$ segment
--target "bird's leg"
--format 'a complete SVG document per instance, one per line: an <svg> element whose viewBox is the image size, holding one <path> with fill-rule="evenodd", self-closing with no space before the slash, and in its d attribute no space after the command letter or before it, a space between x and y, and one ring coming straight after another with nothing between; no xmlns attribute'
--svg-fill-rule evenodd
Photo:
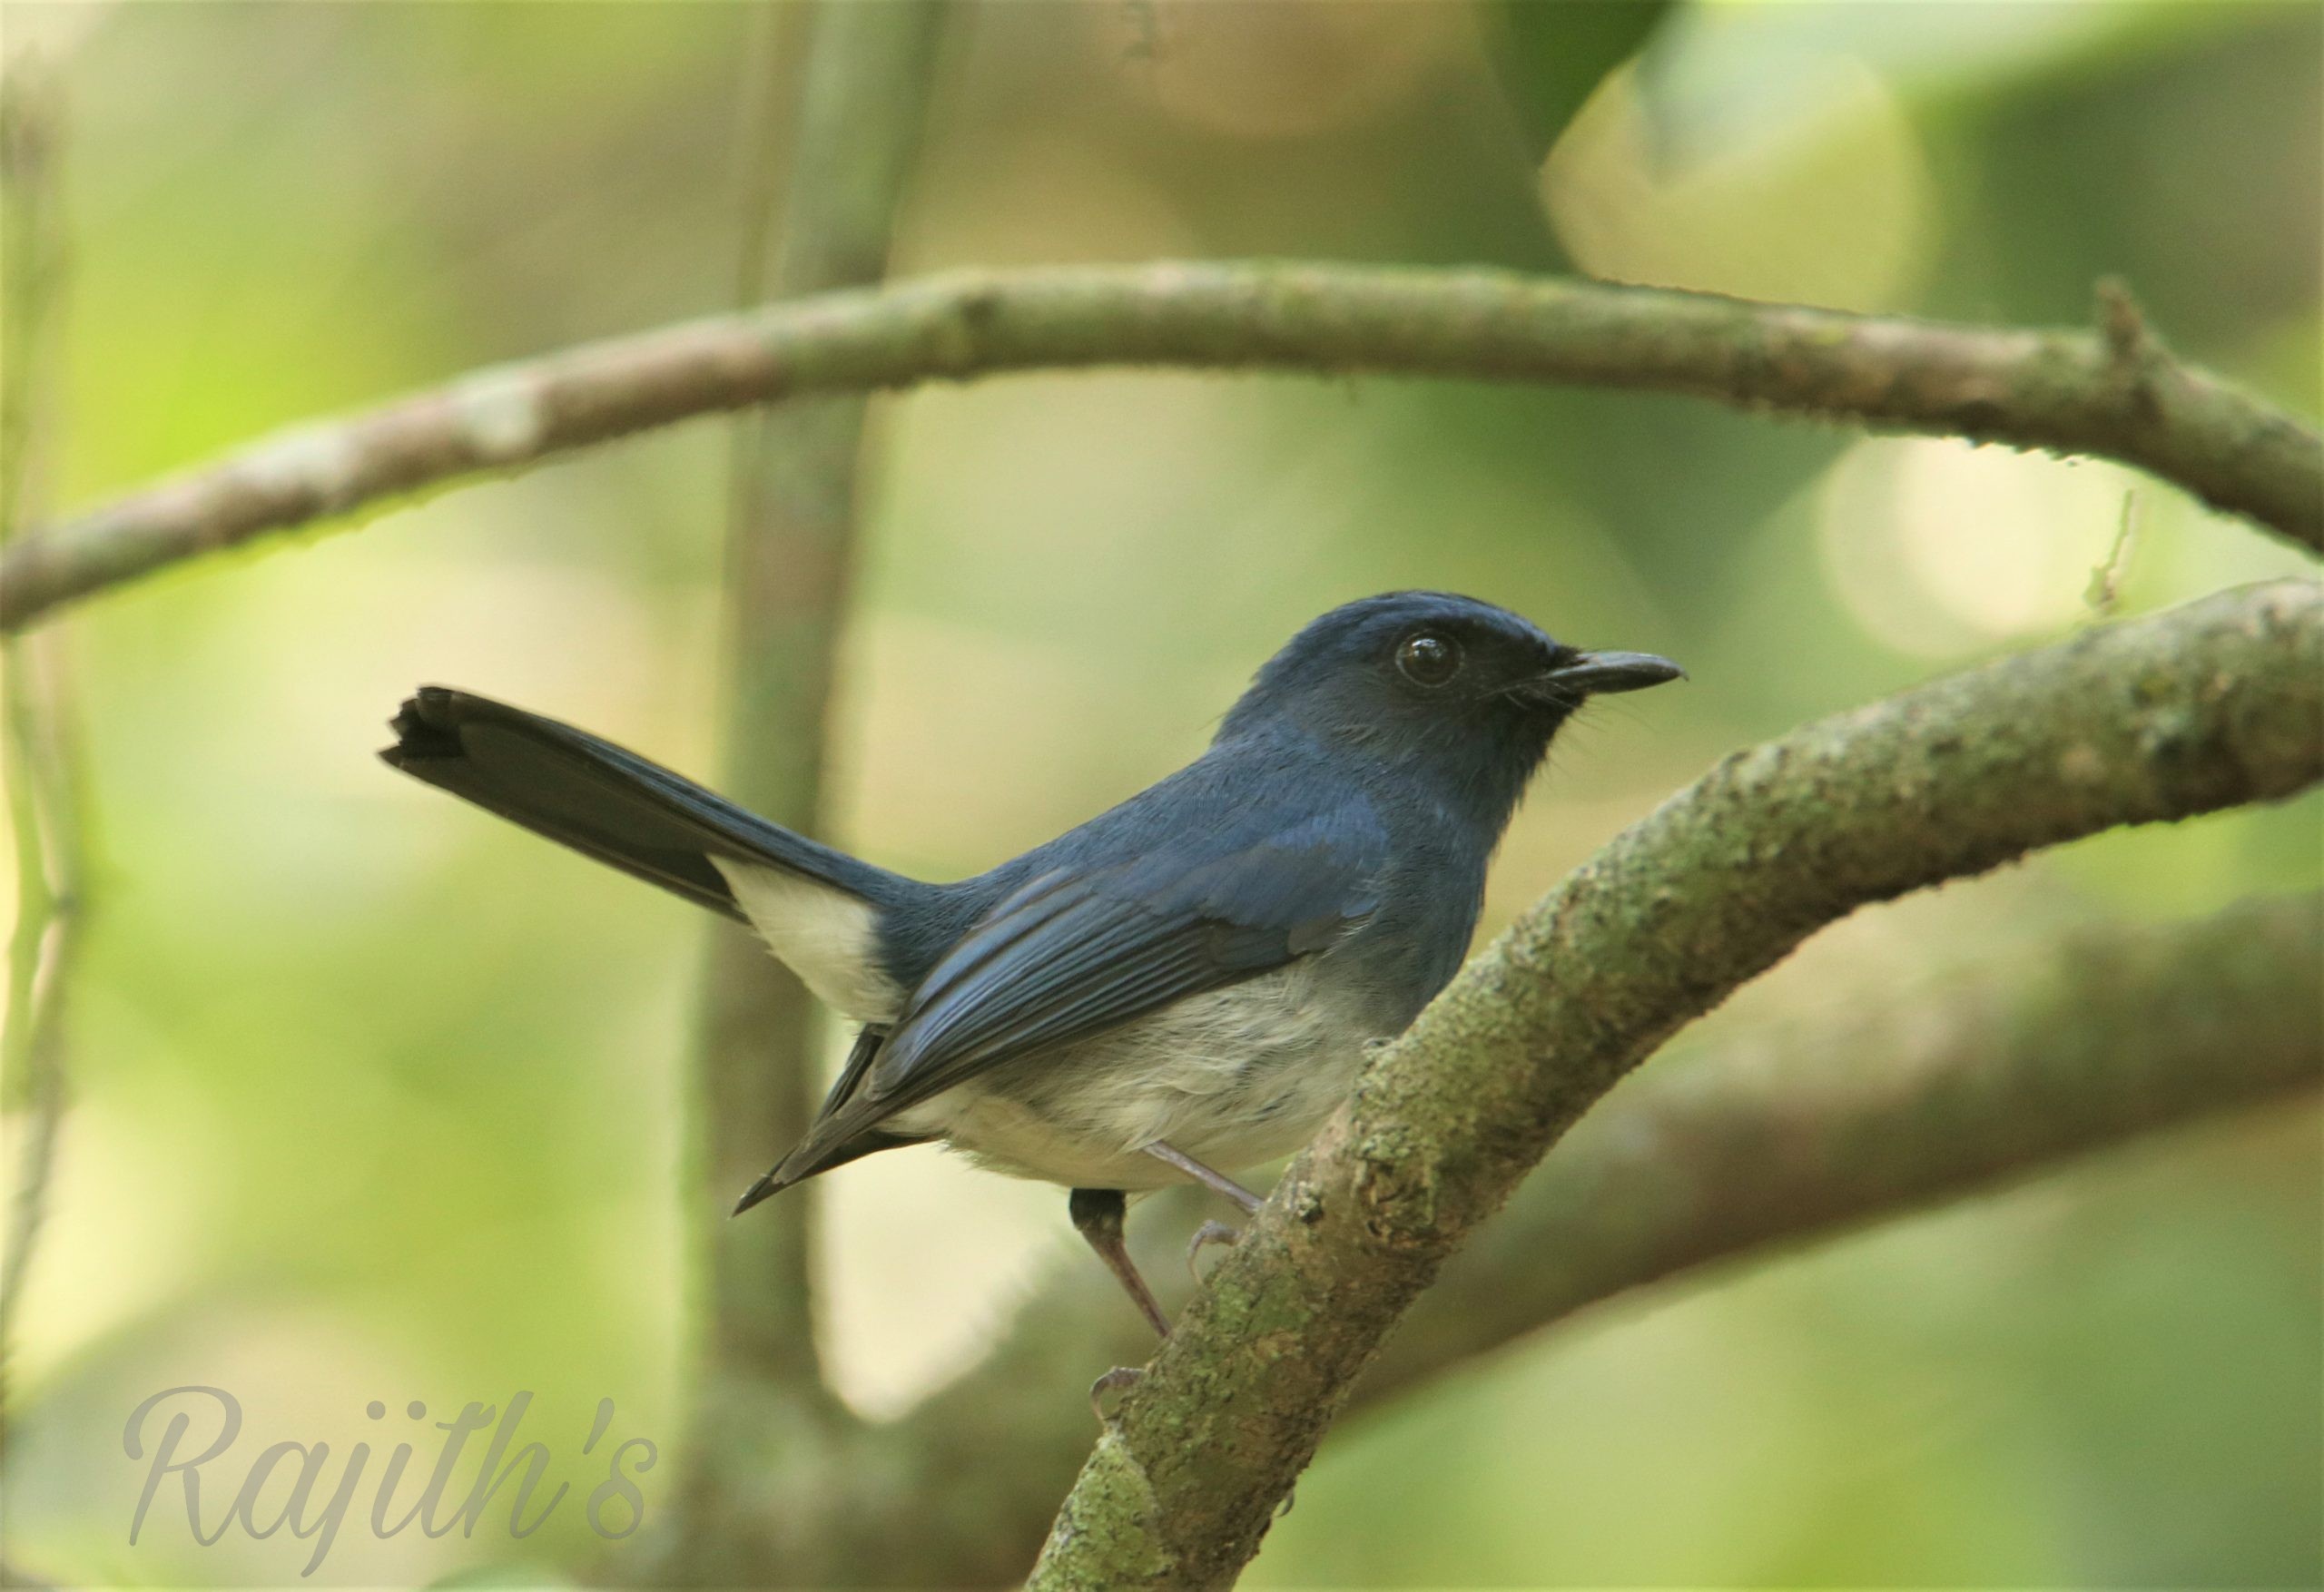
<svg viewBox="0 0 2324 1592"><path fill-rule="evenodd" d="M1246 1214L1256 1211L1263 1202L1261 1197L1232 1180L1163 1142L1157 1142L1145 1147L1145 1153L1186 1174L1237 1204ZM1186 1254L1187 1266L1198 1283L1202 1278L1196 1263L1201 1251L1211 1243L1233 1244L1239 1236L1238 1230L1226 1223L1212 1220L1204 1222L1192 1236Z"/></svg>
<svg viewBox="0 0 2324 1592"><path fill-rule="evenodd" d="M1157 1141L1145 1146L1143 1152L1182 1172L1239 1205L1246 1214L1255 1213L1264 1202L1260 1196L1224 1174L1214 1170L1163 1142Z"/></svg>
<svg viewBox="0 0 2324 1592"><path fill-rule="evenodd" d="M1159 1336L1167 1336L1170 1325L1132 1262L1124 1241L1125 1196L1119 1190L1075 1188L1069 1194L1069 1214L1075 1227L1120 1282Z"/></svg>
<svg viewBox="0 0 2324 1592"><path fill-rule="evenodd" d="M1120 1282L1158 1336L1167 1337L1169 1324L1128 1255L1124 1236L1125 1196L1121 1191L1076 1188L1069 1192L1069 1212L1073 1224ZM1109 1423L1103 1400L1107 1394L1132 1387L1144 1377L1142 1371L1117 1366L1095 1381L1089 1391L1090 1405L1101 1427Z"/></svg>

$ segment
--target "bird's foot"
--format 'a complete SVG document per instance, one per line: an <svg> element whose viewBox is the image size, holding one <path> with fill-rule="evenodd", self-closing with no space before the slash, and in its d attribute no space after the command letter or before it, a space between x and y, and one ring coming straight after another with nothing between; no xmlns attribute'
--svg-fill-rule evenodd
<svg viewBox="0 0 2324 1592"><path fill-rule="evenodd" d="M1089 1400L1092 1410L1101 1428L1111 1427L1114 1418L1108 1410L1103 1401L1107 1395L1117 1392L1125 1392L1142 1381L1146 1373L1140 1368L1115 1367L1094 1381L1089 1390Z"/></svg>
<svg viewBox="0 0 2324 1592"><path fill-rule="evenodd" d="M1239 1241L1240 1230L1231 1225L1216 1220L1206 1220L1193 1233L1186 1254L1187 1266L1199 1286L1204 1277L1198 1266L1198 1257L1204 1249L1215 1243L1231 1247Z"/></svg>

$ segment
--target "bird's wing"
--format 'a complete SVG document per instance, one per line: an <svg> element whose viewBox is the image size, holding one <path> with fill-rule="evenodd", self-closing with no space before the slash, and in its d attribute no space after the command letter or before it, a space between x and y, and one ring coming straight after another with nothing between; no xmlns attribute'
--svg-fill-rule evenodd
<svg viewBox="0 0 2324 1592"><path fill-rule="evenodd" d="M1096 1033L1185 997L1235 983L1325 948L1373 910L1385 839L1369 811L1358 806L1315 818L1222 855L1187 856L1189 846L1096 871L1052 870L1035 878L990 912L934 967L911 996L891 1033L850 1090L834 1090L814 1128L773 1178L786 1184L834 1164L851 1140L892 1115L1007 1059Z"/></svg>

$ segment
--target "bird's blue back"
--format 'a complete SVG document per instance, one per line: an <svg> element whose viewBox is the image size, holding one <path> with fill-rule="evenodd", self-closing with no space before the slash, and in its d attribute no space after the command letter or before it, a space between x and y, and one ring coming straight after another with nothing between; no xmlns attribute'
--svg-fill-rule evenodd
<svg viewBox="0 0 2324 1592"><path fill-rule="evenodd" d="M1212 865L1246 858L1270 842L1321 847L1366 909L1335 959L1378 997L1389 1027L1402 1026L1456 972L1482 905L1486 868L1499 829L1476 824L1422 773L1354 757L1287 726L1267 725L1224 739L1187 767L1072 830L980 876L935 886L891 905L881 920L882 948L891 974L904 989L915 988L977 922L1030 882L1062 870L1077 874L1124 868L1128 887L1161 903ZM1266 873L1246 869L1243 897L1229 903L1256 921L1269 918Z"/></svg>

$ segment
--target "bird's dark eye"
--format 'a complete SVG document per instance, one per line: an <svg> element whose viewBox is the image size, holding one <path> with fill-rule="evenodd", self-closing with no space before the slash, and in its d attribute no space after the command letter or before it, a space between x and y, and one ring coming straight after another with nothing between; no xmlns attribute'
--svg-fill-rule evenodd
<svg viewBox="0 0 2324 1592"><path fill-rule="evenodd" d="M1432 632L1420 632L1403 640L1396 654L1397 667L1405 677L1420 686L1433 688L1445 684L1459 672L1462 660L1460 646L1451 639Z"/></svg>

